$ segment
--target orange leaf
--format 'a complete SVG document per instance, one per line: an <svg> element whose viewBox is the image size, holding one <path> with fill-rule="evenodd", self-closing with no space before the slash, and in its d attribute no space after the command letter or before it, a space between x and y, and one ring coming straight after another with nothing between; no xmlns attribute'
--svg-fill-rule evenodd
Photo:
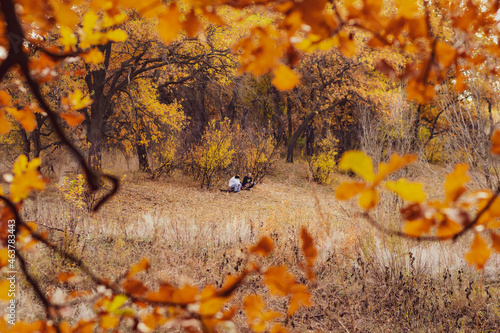
<svg viewBox="0 0 500 333"><path fill-rule="evenodd" d="M106 329L113 329L118 325L120 321L120 317L112 315L102 315L100 319L100 324L101 328Z"/></svg>
<svg viewBox="0 0 500 333"><path fill-rule="evenodd" d="M274 76L272 83L278 90L283 91L287 91L293 89L297 84L299 80L297 74L291 69L287 66L283 65L279 65L273 72Z"/></svg>
<svg viewBox="0 0 500 333"><path fill-rule="evenodd" d="M489 257L491 253L491 251L488 247L486 242L479 234L475 234L475 236L469 252L465 256L466 261L471 265L476 265L476 269L483 269L485 264Z"/></svg>
<svg viewBox="0 0 500 333"><path fill-rule="evenodd" d="M60 117L64 119L68 124L70 126L76 126L80 124L85 118L86 117L82 114L78 113L78 114L70 112L66 113L59 113Z"/></svg>
<svg viewBox="0 0 500 333"><path fill-rule="evenodd" d="M285 296L291 293L291 289L296 283L296 279L292 274L288 272L287 267L282 265L283 266L272 267L268 268L264 274L264 282L268 287L270 291L271 295Z"/></svg>
<svg viewBox="0 0 500 333"><path fill-rule="evenodd" d="M307 269L308 279L311 279L310 280L314 278L313 265L318 253L316 247L315 248L313 239L304 227L303 227L301 231L302 249L303 252L306 258L307 264Z"/></svg>
<svg viewBox="0 0 500 333"><path fill-rule="evenodd" d="M349 182L351 183L344 182L336 189L335 196L338 200L348 200L360 193L365 189L366 185L366 183L360 182Z"/></svg>
<svg viewBox="0 0 500 333"><path fill-rule="evenodd" d="M436 59L440 62L443 67L448 68L454 62L456 53L456 49L452 46L447 43L439 41L437 41L435 49L435 55Z"/></svg>
<svg viewBox="0 0 500 333"><path fill-rule="evenodd" d="M196 15L193 8L186 16L186 20L182 23L183 30L187 33L189 37L195 37L195 36L202 28L202 26Z"/></svg>
<svg viewBox="0 0 500 333"><path fill-rule="evenodd" d="M8 254L8 248L3 248L1 249L0 250L0 269L8 264L9 255Z"/></svg>
<svg viewBox="0 0 500 333"><path fill-rule="evenodd" d="M417 159L417 155L405 155L401 156L396 153L392 154L388 163L381 162L378 167L378 171L375 177L374 176L373 184L376 185L380 183L383 180L390 174L402 168L403 168L412 163Z"/></svg>
<svg viewBox="0 0 500 333"><path fill-rule="evenodd" d="M58 280L61 282L72 282L76 280L76 276L74 273L64 272L65 273L60 273L58 276Z"/></svg>
<svg viewBox="0 0 500 333"><path fill-rule="evenodd" d="M232 297L218 297L214 286L208 286L201 292L200 297L201 298L200 305L199 314L205 316L215 316L230 299Z"/></svg>
<svg viewBox="0 0 500 333"><path fill-rule="evenodd" d="M466 164L457 164L453 172L448 175L445 180L445 184L444 184L446 195L446 203L455 202L467 189L463 186L469 181L469 177L466 174L468 167Z"/></svg>
<svg viewBox="0 0 500 333"><path fill-rule="evenodd" d="M7 301L8 301L12 298L8 296L10 287L11 284L9 280L5 279L5 280L0 281L0 300Z"/></svg>
<svg viewBox="0 0 500 333"><path fill-rule="evenodd" d="M419 237L424 233L429 233L430 230L433 225L433 221L426 219L418 219L416 220L408 221L403 228L403 232L404 232L409 236L415 237Z"/></svg>
<svg viewBox="0 0 500 333"><path fill-rule="evenodd" d="M288 315L291 316L302 306L308 306L306 307L312 306L312 301L311 303L310 297L311 297L306 286L302 284L296 284L293 289L293 294L290 300L288 311Z"/></svg>
<svg viewBox="0 0 500 333"><path fill-rule="evenodd" d="M165 284L167 283L161 285L158 292L151 292L146 295L146 299L149 301L158 302L172 302L173 296L173 295L175 288L169 284Z"/></svg>
<svg viewBox="0 0 500 333"><path fill-rule="evenodd" d="M256 254L260 255L265 256L269 255L273 249L273 242L269 237L265 236L260 239L260 240L257 244L250 248L250 252Z"/></svg>
<svg viewBox="0 0 500 333"><path fill-rule="evenodd" d="M491 232L492 244L492 248L496 250L496 251L500 253L500 235L497 234L493 232Z"/></svg>
<svg viewBox="0 0 500 333"><path fill-rule="evenodd" d="M166 11L159 15L158 20L159 18L158 29L160 36L167 45L169 43L177 37L181 28L180 19L180 13L174 1L167 7Z"/></svg>
<svg viewBox="0 0 500 333"><path fill-rule="evenodd" d="M462 230L462 227L457 223L449 219L446 219L438 225L436 234L438 237L445 238L450 238L452 237Z"/></svg>
<svg viewBox="0 0 500 333"><path fill-rule="evenodd" d="M144 295L148 290L142 282L131 278L125 280L122 284L123 287L127 293L134 295Z"/></svg>
<svg viewBox="0 0 500 333"><path fill-rule="evenodd" d="M491 138L492 145L491 148L491 152L494 154L500 154L500 130L496 128ZM1 114L0 116L1 118Z"/></svg>
<svg viewBox="0 0 500 333"><path fill-rule="evenodd" d="M15 108L11 107L6 108L6 111L10 113L21 125L24 129L28 131L31 131L36 127L37 123L36 118L32 110L27 106L23 109L19 110Z"/></svg>
<svg viewBox="0 0 500 333"><path fill-rule="evenodd" d="M267 326L267 322L272 320L283 315L279 312L276 312L271 310L267 311L263 311L265 306L260 296L254 295L250 295L245 297L243 304L247 318L247 321L251 328L256 332L262 332L266 331Z"/></svg>
<svg viewBox="0 0 500 333"><path fill-rule="evenodd" d="M6 134L10 131L11 127L11 124L6 117L4 110L0 109L0 134Z"/></svg>
<svg viewBox="0 0 500 333"><path fill-rule="evenodd" d="M127 274L128 279L129 278L142 271L146 271L148 270L150 266L149 261L147 258L143 258L140 262L132 266L129 270Z"/></svg>

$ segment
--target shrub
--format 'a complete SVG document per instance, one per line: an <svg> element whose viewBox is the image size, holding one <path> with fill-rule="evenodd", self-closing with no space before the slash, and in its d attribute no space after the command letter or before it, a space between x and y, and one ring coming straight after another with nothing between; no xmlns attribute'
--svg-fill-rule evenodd
<svg viewBox="0 0 500 333"><path fill-rule="evenodd" d="M329 184L331 181L332 172L333 172L336 164L337 148L338 140L334 138L331 134L329 134L315 145L315 152L309 159L309 167L313 177L315 181L321 184Z"/></svg>
<svg viewBox="0 0 500 333"><path fill-rule="evenodd" d="M208 127L201 140L200 144L193 149L192 154L195 163L194 168L195 177L201 180L200 188L210 188L211 185L218 180L230 164L235 151L232 141L234 135L230 125L230 120L226 118L221 122L217 122L213 120L209 123Z"/></svg>

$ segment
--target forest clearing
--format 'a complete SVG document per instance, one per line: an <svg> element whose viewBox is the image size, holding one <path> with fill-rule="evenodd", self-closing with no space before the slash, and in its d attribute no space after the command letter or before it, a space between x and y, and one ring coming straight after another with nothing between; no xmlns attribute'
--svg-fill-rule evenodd
<svg viewBox="0 0 500 333"><path fill-rule="evenodd" d="M0 332L82 333L107 332L493 332L500 331L500 45L500 1L478 0L108 0L0 0L0 327Z"/></svg>

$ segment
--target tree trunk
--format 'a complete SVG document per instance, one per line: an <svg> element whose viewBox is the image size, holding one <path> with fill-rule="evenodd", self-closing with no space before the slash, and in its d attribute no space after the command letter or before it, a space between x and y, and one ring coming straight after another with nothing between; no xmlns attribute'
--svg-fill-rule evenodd
<svg viewBox="0 0 500 333"><path fill-rule="evenodd" d="M88 163L90 168L94 171L102 171L102 150L104 142L103 127L103 122L101 113L97 111L92 110L92 114L93 116L90 121L90 125L87 132L88 133L87 138L89 145ZM92 109L100 107L98 102L96 106L97 100L92 106Z"/></svg>
<svg viewBox="0 0 500 333"><path fill-rule="evenodd" d="M38 114L35 114L37 122L37 125L31 134L31 138L33 142L33 157L37 159L40 155L41 149L41 145L40 130L42 126L43 121L41 115L37 113Z"/></svg>
<svg viewBox="0 0 500 333"><path fill-rule="evenodd" d="M139 170L144 172L148 172L149 173L151 171L148 160L147 150L146 145L140 142L140 138L137 138L137 143L136 147L138 155L139 163Z"/></svg>
<svg viewBox="0 0 500 333"><path fill-rule="evenodd" d="M310 125L307 127L306 136L306 155L308 156L312 156L314 153L314 147L315 135L314 126Z"/></svg>
<svg viewBox="0 0 500 333"><path fill-rule="evenodd" d="M31 148L30 141L25 130L22 127L19 131L20 134L22 139L23 147L23 153L29 160L30 158Z"/></svg>
<svg viewBox="0 0 500 333"><path fill-rule="evenodd" d="M287 98L287 113L288 129L288 133L287 135L289 141L292 136L293 131L292 114L292 101L289 95Z"/></svg>
<svg viewBox="0 0 500 333"><path fill-rule="evenodd" d="M309 123L314 117L317 113L316 111L313 111L306 116L302 123L293 135L288 145L286 162L289 163L293 163L293 155L295 146L298 139Z"/></svg>

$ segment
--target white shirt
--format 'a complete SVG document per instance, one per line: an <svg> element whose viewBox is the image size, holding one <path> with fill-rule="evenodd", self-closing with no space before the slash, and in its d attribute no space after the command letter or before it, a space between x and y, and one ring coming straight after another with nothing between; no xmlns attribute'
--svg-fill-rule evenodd
<svg viewBox="0 0 500 333"><path fill-rule="evenodd" d="M234 177L232 177L229 181L229 187L236 186L234 185L240 184L240 180Z"/></svg>

